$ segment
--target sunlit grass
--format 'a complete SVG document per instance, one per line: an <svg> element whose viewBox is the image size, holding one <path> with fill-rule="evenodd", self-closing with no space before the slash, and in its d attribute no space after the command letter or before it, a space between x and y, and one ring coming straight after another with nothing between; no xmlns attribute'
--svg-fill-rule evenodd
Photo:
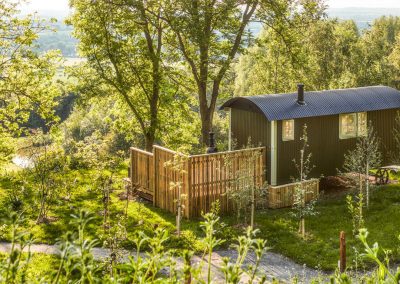
<svg viewBox="0 0 400 284"><path fill-rule="evenodd" d="M318 215L306 219L307 238L303 241L297 233L298 226L290 213L290 209L264 210L256 211L256 226L260 230L259 237L267 239L269 245L273 251L283 254L302 264L306 264L311 267L332 270L336 268L339 254L339 234L342 230L346 232L347 242L348 265L353 267L355 258L355 249L362 253L361 243L352 234L351 218L346 207L345 196L321 200L316 207ZM23 226L34 234L37 243L44 243L53 244L66 232L74 228L70 223L71 215L83 209L92 212L95 217L93 224L87 228L88 237L100 239L100 246L106 238L103 226L101 195L94 187L93 182L96 171L80 169L69 172L64 178L72 182L76 180L75 186L70 191L71 198L67 200L64 193L53 207L49 215L57 219L49 224L35 224L37 211L33 205L34 195L24 201L23 210L29 219ZM111 195L110 216L113 227L119 223L127 229L127 239L120 242L121 247L129 249L134 247L132 240L140 230L151 236L156 228L163 228L170 232L170 238L166 244L168 248L189 249L202 252L202 244L200 240L203 235L200 225L200 219L192 220L182 220L182 237L178 238L175 234L175 215L158 208L147 202L141 203L129 200L127 223L124 220L126 200L120 200L120 196L124 191L122 184L122 179L127 176L127 165L119 167L116 175L114 189ZM393 259L400 260L399 241L397 237L400 233L400 185L388 185L377 189L372 192L370 209L365 209L366 226L370 232L370 242L377 242L384 248L391 249ZM228 246L239 234L243 233L243 226L236 226L236 218L232 216L223 216L221 220L227 224L226 228L218 231L217 237L229 240L223 247ZM9 179L3 176L0 180L0 214L4 217L6 213L7 201L7 192L13 185ZM1 236L3 240L9 240L8 234Z"/></svg>

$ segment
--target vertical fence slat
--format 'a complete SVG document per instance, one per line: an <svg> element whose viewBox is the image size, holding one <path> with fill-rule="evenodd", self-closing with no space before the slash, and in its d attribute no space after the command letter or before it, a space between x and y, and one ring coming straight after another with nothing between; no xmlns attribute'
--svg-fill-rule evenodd
<svg viewBox="0 0 400 284"><path fill-rule="evenodd" d="M212 202L220 200L221 213L229 213L233 208L232 203L228 198L226 192L231 186L237 186L235 182L235 173L247 168L252 174L256 185L260 186L266 181L266 148L257 148L211 154L189 156L184 165L185 172L182 177L182 193L186 195L184 202L185 208L183 215L188 218L200 216L201 212L207 212L211 207ZM154 145L152 154L136 148L130 148L131 180L133 185L147 198L153 201L153 205L175 213L178 194L176 190L170 190L170 183L177 181L178 175L174 170L165 166L166 161L172 161L176 152ZM292 206L294 191L297 185L294 183L285 185L268 188L268 198L256 201L257 205L266 205L270 208L279 208ZM311 180L305 182L310 191L306 196L308 202L319 194L318 180ZM258 153L262 153L253 161L249 163L249 158ZM243 181L246 183L251 181Z"/></svg>

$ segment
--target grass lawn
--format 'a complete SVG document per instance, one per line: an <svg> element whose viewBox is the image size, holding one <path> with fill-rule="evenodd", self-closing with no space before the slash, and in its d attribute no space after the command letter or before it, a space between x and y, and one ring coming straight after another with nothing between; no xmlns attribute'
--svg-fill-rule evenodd
<svg viewBox="0 0 400 284"><path fill-rule="evenodd" d="M347 259L348 266L355 266L355 248L359 253L363 253L363 247L357 238L352 235L352 229L351 218L347 210L345 196L320 201L316 207L318 215L306 219L306 228L308 235L304 241L297 234L298 224L290 217L290 209L267 210L257 213L256 223L261 231L261 236L267 240L274 251L281 253L300 263L304 263L311 267L316 267L326 270L332 270L336 268L339 256L339 231L346 231ZM392 250L392 257L396 262L400 262L400 242L398 238L400 231L400 185L389 185L376 188L372 194L370 208L365 208L365 225L370 234L368 238L371 246L376 241L383 248Z"/></svg>
<svg viewBox="0 0 400 284"><path fill-rule="evenodd" d="M57 256L52 255L48 255L40 253L36 253L31 256L30 263L27 270L27 279L28 283L43 283L42 281L49 273L53 273L57 268L58 263ZM0 254L0 260L7 256L4 254ZM26 257L25 253L21 261L25 261Z"/></svg>
<svg viewBox="0 0 400 284"><path fill-rule="evenodd" d="M337 197L325 198L317 203L318 215L306 219L306 229L308 233L306 240L302 240L297 233L297 224L290 214L290 209L262 210L256 213L256 224L260 231L259 237L265 238L273 251L283 254L300 263L326 270L334 270L337 266L339 242L339 234L343 229L346 233L348 260L348 266L354 266L355 254L354 248L362 252L361 244L352 234L351 219L346 206L345 195ZM52 208L50 216L55 217L55 221L48 224L35 224L37 209L33 201L33 197L26 197L23 201L23 209L29 220L23 226L34 233L37 243L45 243L54 244L60 236L72 228L70 215L82 209L93 212L96 217L93 223L88 227L88 235L92 238L98 238L103 242L106 238L102 224L102 211L101 194L93 189L93 179L95 172L91 170L76 170L68 173L64 178L70 181L76 180L75 185L70 190L70 198L66 199L63 195ZM127 226L128 240L121 243L124 248L133 248L132 238L139 230L151 235L156 227L163 227L172 234L166 246L172 248L185 248L200 251L202 246L199 240L203 235L199 224L200 220L184 220L182 225L183 233L183 238L178 238L174 235L175 227L175 215L149 205L131 201L129 205ZM392 250L392 256L395 260L400 261L400 242L397 237L400 233L400 185L388 185L373 190L371 197L371 204L369 209L365 209L366 226L370 233L369 239L371 244L376 241L384 248ZM111 218L116 225L123 215L126 201L120 200L119 195L123 192L122 185L116 185L111 197ZM16 185L7 177L3 175L0 179L0 217L4 217L9 206L8 191ZM218 237L231 240L244 231L242 227L235 226L236 222L235 217L223 216L221 220L228 225L224 230L218 231ZM127 168L124 166L119 169L116 180L121 181L123 177L127 176ZM8 234L2 234L1 240L9 240Z"/></svg>
<svg viewBox="0 0 400 284"><path fill-rule="evenodd" d="M66 232L74 228L70 223L72 214L76 214L82 209L93 213L95 217L94 221L87 227L87 233L90 238L97 238L102 242L106 240L103 227L103 209L101 193L94 189L93 182L96 171L92 170L73 170L62 178L74 186L66 190L70 193L68 199L66 192L62 193L48 215L56 220L46 224L36 224L38 208L34 201L33 185L24 187L27 193L23 194L22 210L27 219L23 227L33 233L37 243L54 244ZM174 235L175 229L175 216L151 205L147 202L141 203L130 201L128 208L128 222L126 228L129 241L125 241L120 245L125 248L132 248L134 243L130 241L138 231L144 231L147 235L152 235L156 227L163 227L172 234L167 244L170 248L191 248L197 250L201 249L198 237L203 234L198 222L185 220L182 222L183 237L179 239ZM118 222L125 213L126 200L121 200L119 196L124 192L122 188L122 178L127 176L127 166L121 166L115 177L116 184L111 196L110 209L110 218L116 228ZM21 186L15 185L15 181L9 176L3 174L0 178L0 218L7 217L7 211L10 206L9 193L14 187L19 191ZM9 234L0 232L0 240L6 241L10 240ZM20 175L24 172L20 171L13 174ZM32 184L31 176L27 180Z"/></svg>

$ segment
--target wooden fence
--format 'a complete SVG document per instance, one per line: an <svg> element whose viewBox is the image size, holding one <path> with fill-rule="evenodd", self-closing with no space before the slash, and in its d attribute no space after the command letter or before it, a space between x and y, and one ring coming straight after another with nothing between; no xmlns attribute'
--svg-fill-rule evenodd
<svg viewBox="0 0 400 284"><path fill-rule="evenodd" d="M147 198L152 200L154 205L172 212L176 212L176 201L178 198L178 190L171 190L171 183L181 182L181 192L185 197L183 201L184 209L184 216L189 218L200 216L202 212L208 212L213 202L219 199L221 207L221 213L227 213L232 209L232 205L226 194L227 189L236 186L244 186L244 183L250 183L260 187L263 185L265 176L265 147L210 154L185 156L183 166L184 173L179 173L171 167L166 166L166 163L174 160L174 156L178 153L159 146L154 146L152 154L136 148L131 148L131 179L134 186L139 189L143 197ZM243 179L239 181L237 175L241 172L247 171L247 175L253 178Z"/></svg>
<svg viewBox="0 0 400 284"><path fill-rule="evenodd" d="M279 186L270 186L268 192L268 208L279 208L290 207L293 205L294 201L295 190L300 186L300 183L290 183L292 184L287 184ZM303 182L303 186L306 193L305 195L306 199L306 203L314 199L318 196L319 192L319 179L312 179Z"/></svg>
<svg viewBox="0 0 400 284"><path fill-rule="evenodd" d="M154 154L135 148L131 148L130 154L131 156L131 166L130 164L131 172L130 170L132 184L139 188L141 193L142 193L142 197L149 199L153 199L154 189Z"/></svg>
<svg viewBox="0 0 400 284"><path fill-rule="evenodd" d="M247 186L261 188L265 182L266 155L264 147L209 154L184 156L168 149L154 145L152 154L136 148L131 148L131 179L133 186L139 190L143 197L153 201L154 205L172 212L176 212L176 202L178 195L177 189L171 190L171 183L179 182L181 186L181 192L184 196L183 202L184 210L184 216L188 218L200 216L202 212L208 212L213 202L219 199L222 213L232 212L233 206L226 193L228 189L242 188ZM257 198L257 206L267 206L271 208L289 207L293 201L294 185L288 185L279 187L269 187L267 197ZM181 155L183 171L179 172L171 166L166 166L166 162L172 162L177 155Z"/></svg>

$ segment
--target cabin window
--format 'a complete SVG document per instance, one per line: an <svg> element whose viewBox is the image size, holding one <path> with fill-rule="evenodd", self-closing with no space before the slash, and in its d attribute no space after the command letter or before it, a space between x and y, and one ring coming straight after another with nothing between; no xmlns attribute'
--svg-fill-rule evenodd
<svg viewBox="0 0 400 284"><path fill-rule="evenodd" d="M294 120L283 120L282 123L282 140L285 141L289 141L294 140Z"/></svg>
<svg viewBox="0 0 400 284"><path fill-rule="evenodd" d="M339 117L339 132L340 139L352 138L354 137L361 136L365 136L367 132L367 114L368 113L364 112L363 113L359 113L341 114Z"/></svg>

